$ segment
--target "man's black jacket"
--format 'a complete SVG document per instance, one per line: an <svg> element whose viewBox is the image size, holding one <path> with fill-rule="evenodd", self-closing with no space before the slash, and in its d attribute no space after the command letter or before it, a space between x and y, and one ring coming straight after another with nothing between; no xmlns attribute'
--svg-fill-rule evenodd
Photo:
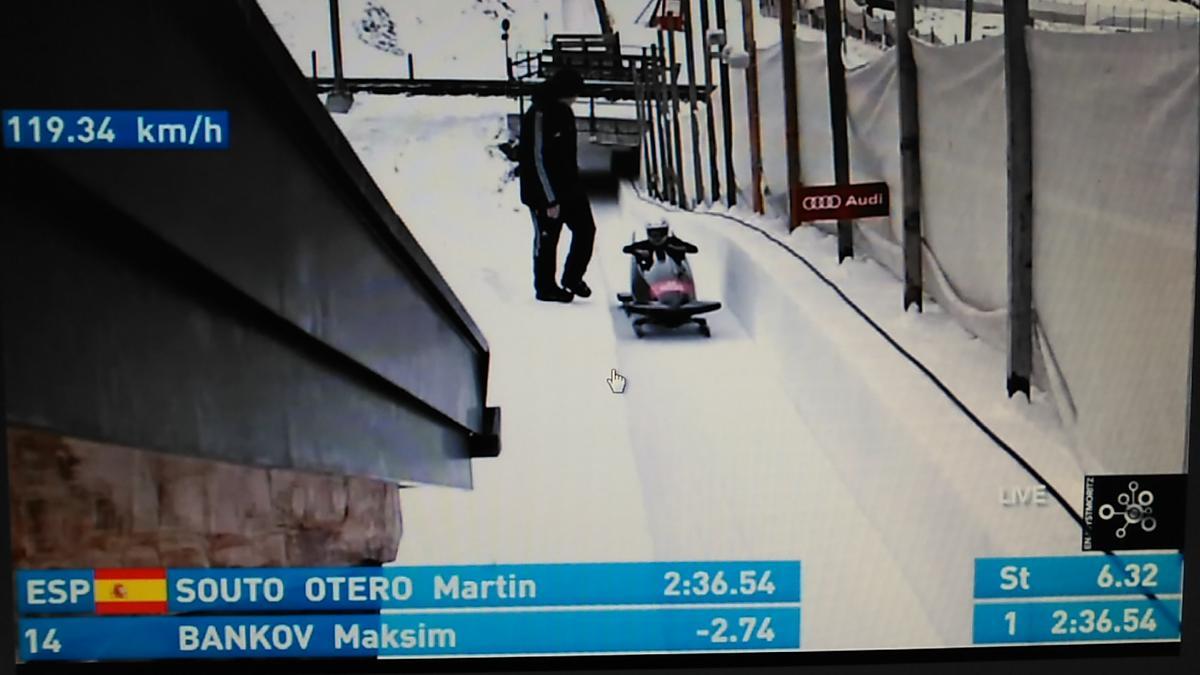
<svg viewBox="0 0 1200 675"><path fill-rule="evenodd" d="M576 151L577 142L575 118L570 106L551 98L537 97L522 119L518 152L521 200L526 205L539 210L561 203L578 194L580 185Z"/></svg>

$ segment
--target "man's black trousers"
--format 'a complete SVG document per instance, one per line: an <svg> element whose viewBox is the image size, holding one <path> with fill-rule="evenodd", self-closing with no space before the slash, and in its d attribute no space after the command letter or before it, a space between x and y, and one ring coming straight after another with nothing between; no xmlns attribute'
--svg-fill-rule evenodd
<svg viewBox="0 0 1200 675"><path fill-rule="evenodd" d="M595 226L589 203L585 195L571 199L561 204L559 218L553 220L542 210L531 209L534 226L533 262L535 291L543 292L557 287L555 275L557 263L557 249L563 223L571 230L571 243L561 279L564 286L570 286L582 280L593 253Z"/></svg>

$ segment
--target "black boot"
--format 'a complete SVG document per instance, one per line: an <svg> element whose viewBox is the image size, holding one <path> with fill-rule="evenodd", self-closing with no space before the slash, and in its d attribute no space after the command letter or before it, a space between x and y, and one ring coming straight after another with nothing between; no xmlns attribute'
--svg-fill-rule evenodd
<svg viewBox="0 0 1200 675"><path fill-rule="evenodd" d="M555 286L549 289L544 289L537 292L536 295L537 300L547 302L552 302L571 303L574 297L572 293Z"/></svg>
<svg viewBox="0 0 1200 675"><path fill-rule="evenodd" d="M584 298L590 297L592 293L591 288L582 280L571 283L564 283L563 288L577 296Z"/></svg>

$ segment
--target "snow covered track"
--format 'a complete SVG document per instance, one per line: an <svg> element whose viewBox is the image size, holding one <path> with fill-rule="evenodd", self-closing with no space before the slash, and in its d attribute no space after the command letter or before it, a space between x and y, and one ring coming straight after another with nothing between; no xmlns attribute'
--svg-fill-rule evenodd
<svg viewBox="0 0 1200 675"><path fill-rule="evenodd" d="M619 249L645 221L625 196L623 203L597 207L599 257L592 275L611 292L608 297L591 300L611 318L617 341L617 369L630 380L624 398L630 434L629 444L635 457L655 559L801 559L805 565L805 607L822 616L845 614L847 607L883 607L878 613L845 615L858 626L853 632L837 622L814 622L806 626L802 644L830 648L936 643L940 639L931 622L910 615L921 606L891 556L826 457L818 440L788 401L773 372L773 365L742 327L735 314L722 310L709 316L714 337L706 338L690 327L635 337L628 319L609 298L628 289L629 259ZM719 297L722 258L705 233L690 230L682 234L702 247L692 264L702 280L699 293ZM855 576L853 562L865 556L878 566L870 580ZM833 542L854 542L841 548Z"/></svg>
<svg viewBox="0 0 1200 675"><path fill-rule="evenodd" d="M593 203L599 233L589 279L595 294L570 305L541 304L531 298L531 222L497 144L507 106L503 100L363 97L340 123L370 171L488 337L493 352L490 403L504 408L503 455L475 463L475 490L466 492L424 488L403 494L406 523L398 564L774 558L803 560L805 613L822 619L804 623L804 648L916 647L970 643L973 562L976 556L1077 553L1080 535L1073 519L1061 508L1003 508L1000 490L1031 485L1030 476L808 269L755 231L704 214L667 214L677 234L701 247L692 260L699 297L725 303L710 319L712 339L687 326L637 339L614 297L629 285L629 258L619 248L666 212L623 189L618 198ZM1080 494L1081 472L1031 412L993 402L995 389L986 378L993 355L931 309L920 320L887 314L889 279L874 263L855 261L824 271L936 373L949 362L949 386L1071 500ZM614 395L604 381L614 367L629 380L625 394Z"/></svg>
<svg viewBox="0 0 1200 675"><path fill-rule="evenodd" d="M841 300L885 341L924 375L965 416L986 436L1025 470L1031 477L1046 485L1051 495L1059 504L1078 524L1083 525L1083 519L1074 505L1050 482L1045 479L1037 469L1001 438L964 403L923 363L900 344L882 327L865 312L834 283L803 256L767 231L743 220L721 212L707 214L731 221L756 232L786 252L810 270L818 279L832 290ZM634 186L635 193L644 201L651 201Z"/></svg>
<svg viewBox="0 0 1200 675"><path fill-rule="evenodd" d="M826 460L837 469L834 480L844 485L873 528L870 536L884 543L943 641L966 644L970 639L970 616L962 611L961 599L971 595L973 558L1021 551L1031 553L1072 552L1078 549L1079 533L1072 517L1060 509L1033 510L1003 509L997 497L1002 486L1029 484L1029 476L985 436L811 274L775 275L770 272L794 270L799 264L757 235L732 224L700 215L680 214L671 217L680 235L701 246L693 265L701 293L717 293L736 319L748 348L742 356L727 347L723 350L734 366L762 363L763 369L746 368L739 371L745 382L727 374L730 364L715 352L695 354L693 369L708 370L719 364L720 373L743 388L734 397L753 402L724 419L712 391L679 391L693 402L693 417L719 417L735 435L761 424L787 424L803 431L781 443L786 450L773 458L772 470ZM860 558L864 535L849 529L821 542L831 548L803 558L812 574L828 565L852 565ZM798 497L791 519L807 518L818 506ZM724 475L733 482L751 472L734 466ZM650 206L644 221L662 216L657 206ZM815 493L819 502L831 479L826 478ZM714 342L728 328L714 324ZM792 495L809 492L797 482ZM780 402L790 403L790 414L779 410ZM782 500L775 508L790 511Z"/></svg>

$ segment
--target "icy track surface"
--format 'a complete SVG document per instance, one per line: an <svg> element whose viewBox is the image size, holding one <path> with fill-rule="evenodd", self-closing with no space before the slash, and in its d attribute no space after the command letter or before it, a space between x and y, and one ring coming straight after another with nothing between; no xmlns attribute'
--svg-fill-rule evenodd
<svg viewBox="0 0 1200 675"><path fill-rule="evenodd" d="M334 117L388 198L480 325L492 349L489 403L503 407L503 455L475 462L474 491L422 487L402 492L405 528L396 564L717 559L800 559L804 565L804 649L970 645L973 561L977 556L1077 554L1079 531L1061 507L1006 509L999 505L999 490L1034 482L797 261L753 231L709 215L668 213L639 200L627 186L616 199L592 203L599 230L589 280L595 295L567 306L536 303L531 286L532 225L507 161L497 149L509 101L358 96L351 115ZM677 233L701 247L692 261L700 295L726 303L710 320L714 336L707 340L689 329L637 340L614 298L628 287L629 261L619 248L648 221L667 214ZM995 404L987 412L1010 441L1039 446L1042 470L1073 499L1079 479L1035 405L1027 411ZM974 384L975 360L997 357L932 314L925 333L907 326L939 368L961 374L957 381L977 400L995 387ZM890 305L898 293L877 266L855 262L835 279L860 291L868 307ZM625 394L613 395L605 381L613 367L629 379ZM833 244L818 239L793 242L833 255ZM918 319L901 316L899 329Z"/></svg>

